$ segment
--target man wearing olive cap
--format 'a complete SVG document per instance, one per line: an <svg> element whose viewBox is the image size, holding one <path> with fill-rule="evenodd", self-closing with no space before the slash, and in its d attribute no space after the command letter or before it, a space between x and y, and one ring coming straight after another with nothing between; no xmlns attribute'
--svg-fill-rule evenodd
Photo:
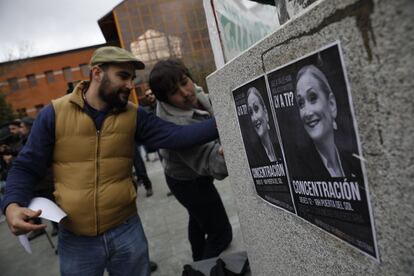
<svg viewBox="0 0 414 276"><path fill-rule="evenodd" d="M28 218L40 216L41 211L26 208L32 197L33 187L37 180L43 177L48 167L53 166L55 185L54 195L57 203L68 215L60 223L59 232L59 244L60 270L62 275L102 275L105 269L112 275L149 275L148 254L148 245L136 208L136 195L131 176L131 169L135 143L141 143L153 148L181 149L214 140L218 136L214 121L210 120L188 126L180 126L164 121L129 102L128 100L135 76L135 69L144 69L144 64L127 51L117 47L103 47L96 50L90 61L90 80L80 82L72 93L53 101L41 111L32 127L32 131L27 143L15 161L12 169L9 173L3 205L3 210L12 233L18 235L46 227L45 225L33 225Z"/></svg>

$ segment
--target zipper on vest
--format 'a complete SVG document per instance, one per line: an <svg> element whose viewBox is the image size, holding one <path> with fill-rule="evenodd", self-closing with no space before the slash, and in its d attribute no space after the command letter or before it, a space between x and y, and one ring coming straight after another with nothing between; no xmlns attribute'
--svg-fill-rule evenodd
<svg viewBox="0 0 414 276"><path fill-rule="evenodd" d="M96 160L96 175L95 194L95 201L96 211L97 233L95 234L99 235L100 228L99 227L100 223L99 218L98 197L99 180L100 170L100 133L101 135L100 130L97 130L96 133L97 137L97 141Z"/></svg>

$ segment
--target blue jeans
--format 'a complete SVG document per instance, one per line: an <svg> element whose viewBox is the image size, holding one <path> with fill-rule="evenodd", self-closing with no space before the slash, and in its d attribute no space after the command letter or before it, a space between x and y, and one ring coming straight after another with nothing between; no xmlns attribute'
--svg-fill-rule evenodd
<svg viewBox="0 0 414 276"><path fill-rule="evenodd" d="M60 260L60 271L62 276L72 275L81 276L102 276L105 268L110 275L146 276L150 275L148 248L147 240L145 236L139 216L136 215L120 225L111 229L100 235L91 237L76 235L60 227L59 232L58 252Z"/></svg>

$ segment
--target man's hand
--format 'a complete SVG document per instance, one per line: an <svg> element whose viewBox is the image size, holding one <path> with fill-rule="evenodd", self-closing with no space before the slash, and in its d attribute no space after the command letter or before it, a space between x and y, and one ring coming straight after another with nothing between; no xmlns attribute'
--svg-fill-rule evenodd
<svg viewBox="0 0 414 276"><path fill-rule="evenodd" d="M41 224L37 225L30 222L29 220L32 218L37 217L41 214L41 210L35 211L24 207L20 207L17 203L12 203L6 207L6 216L8 225L11 231L15 235L19 235L27 233L34 230L42 229L46 228L47 224Z"/></svg>

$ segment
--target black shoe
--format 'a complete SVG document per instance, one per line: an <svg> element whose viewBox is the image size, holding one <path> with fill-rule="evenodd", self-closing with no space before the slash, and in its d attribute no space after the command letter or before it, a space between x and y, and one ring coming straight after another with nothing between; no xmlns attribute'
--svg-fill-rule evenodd
<svg viewBox="0 0 414 276"><path fill-rule="evenodd" d="M158 266L155 262L151 261L149 261L150 265L150 271L153 272L157 270Z"/></svg>
<svg viewBox="0 0 414 276"><path fill-rule="evenodd" d="M166 195L168 196L166 197L171 196L174 194L170 191L169 192L168 191Z"/></svg>

